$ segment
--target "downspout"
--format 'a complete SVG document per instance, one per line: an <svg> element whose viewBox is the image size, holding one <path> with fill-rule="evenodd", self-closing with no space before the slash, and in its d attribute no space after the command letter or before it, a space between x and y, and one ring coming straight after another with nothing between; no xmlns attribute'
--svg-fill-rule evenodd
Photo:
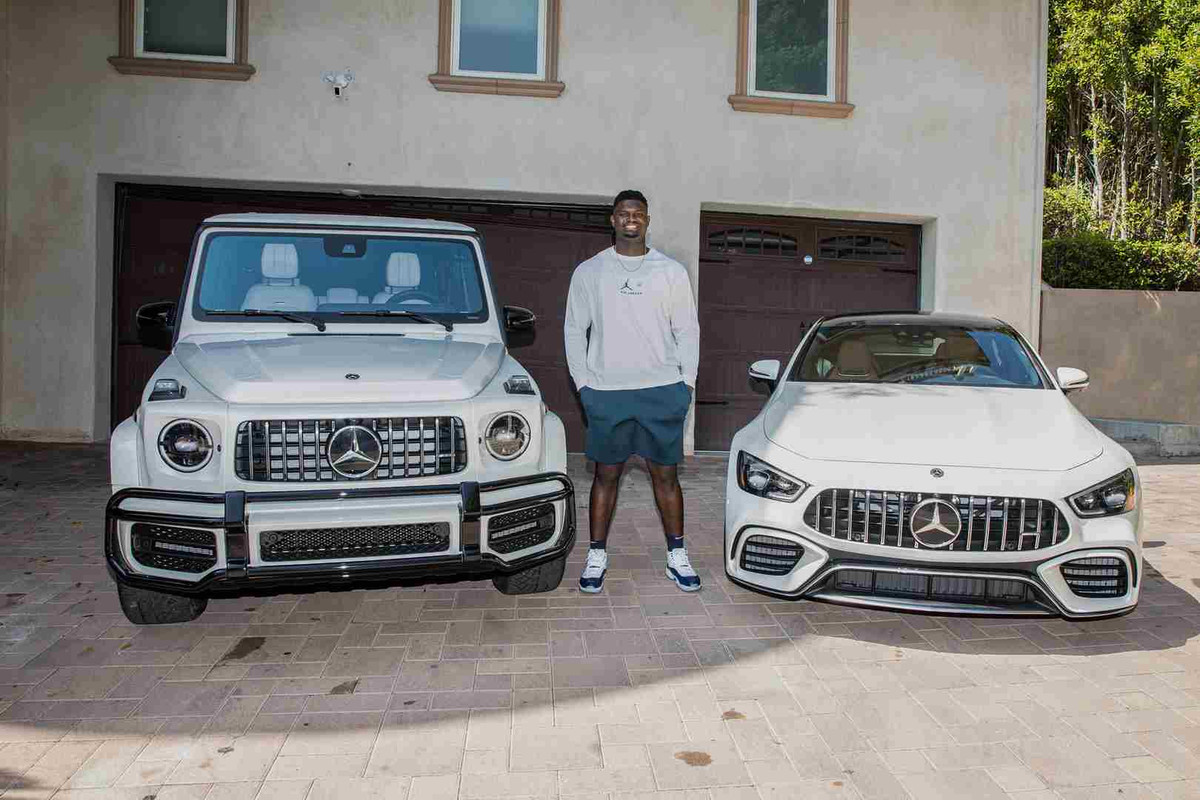
<svg viewBox="0 0 1200 800"><path fill-rule="evenodd" d="M1044 192L1045 175L1047 88L1048 33L1049 29L1049 0L1038 0L1038 10L1040 17L1040 29L1035 56L1035 88L1037 101L1033 133L1037 156L1033 159L1034 179L1033 192L1034 198L1033 207L1030 300L1028 321L1031 341L1041 350L1041 306Z"/></svg>
<svg viewBox="0 0 1200 800"><path fill-rule="evenodd" d="M0 434L3 430L4 420L3 385L5 380L5 357L7 349L7 338L5 326L6 280L6 258L9 251L8 240L7 199L9 193L9 97L10 23L11 10L9 0L0 0Z"/></svg>

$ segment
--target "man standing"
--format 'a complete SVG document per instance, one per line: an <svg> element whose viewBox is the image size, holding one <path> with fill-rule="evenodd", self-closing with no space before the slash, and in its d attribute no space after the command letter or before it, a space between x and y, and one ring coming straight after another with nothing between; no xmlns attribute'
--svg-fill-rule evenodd
<svg viewBox="0 0 1200 800"><path fill-rule="evenodd" d="M590 497L590 550L580 581L580 591L595 593L601 591L607 567L606 544L625 461L634 454L645 457L668 545L666 574L684 591L699 591L700 581L689 561L683 539L683 499L676 468L683 455L684 426L695 385L699 356L699 326L688 274L682 265L645 244L649 222L648 203L641 191L625 190L615 197L611 219L615 234L615 245L577 266L571 281L564 327L568 365L579 392L588 420L586 453L596 466Z"/></svg>

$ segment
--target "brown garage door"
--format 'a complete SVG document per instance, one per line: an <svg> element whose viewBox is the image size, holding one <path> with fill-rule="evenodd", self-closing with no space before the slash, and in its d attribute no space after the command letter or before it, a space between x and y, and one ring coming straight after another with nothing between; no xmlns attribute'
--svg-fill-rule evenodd
<svg viewBox="0 0 1200 800"><path fill-rule="evenodd" d="M697 389L696 442L697 450L727 450L733 435L760 411L765 397L755 391L746 373L750 363L757 359L776 358L785 364L807 327L819 317L848 312L882 310L914 310L918 308L920 227L803 218L751 216L707 213L701 217L699 296L698 300L701 335L701 358Z"/></svg>
<svg viewBox="0 0 1200 800"><path fill-rule="evenodd" d="M143 387L166 354L138 345L133 319L135 308L146 302L179 297L194 233L202 220L215 214L245 212L309 212L419 217L462 222L480 231L500 304L525 305L539 317L535 341L513 353L539 383L548 406L564 418L570 451L582 451L584 431L581 411L568 377L562 334L566 295L574 266L612 243L607 206L553 206L385 197L350 198L318 194L299 194L122 184L117 187L118 220L115 287L112 422L114 426L136 410Z"/></svg>

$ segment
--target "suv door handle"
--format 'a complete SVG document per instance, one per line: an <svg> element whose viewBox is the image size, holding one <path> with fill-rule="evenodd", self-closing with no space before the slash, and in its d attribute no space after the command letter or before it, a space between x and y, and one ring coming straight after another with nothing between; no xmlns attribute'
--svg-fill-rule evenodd
<svg viewBox="0 0 1200 800"><path fill-rule="evenodd" d="M728 406L730 401L723 400L696 400L696 406Z"/></svg>

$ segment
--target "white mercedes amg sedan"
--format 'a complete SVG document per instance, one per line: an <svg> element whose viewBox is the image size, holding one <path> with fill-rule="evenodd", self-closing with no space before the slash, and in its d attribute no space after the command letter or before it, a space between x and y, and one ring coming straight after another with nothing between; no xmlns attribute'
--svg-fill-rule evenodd
<svg viewBox="0 0 1200 800"><path fill-rule="evenodd" d="M1053 615L1082 619L1124 614L1136 607L1142 573L1138 471L1130 454L1094 428L1065 395L1087 386L1086 372L1062 367L1053 376L1027 342L1007 324L994 319L939 313L839 315L812 325L784 369L776 359L754 362L749 374L773 388L765 407L732 441L728 471L725 528L726 572L735 583L780 597L816 599L869 607L979 615Z"/></svg>

